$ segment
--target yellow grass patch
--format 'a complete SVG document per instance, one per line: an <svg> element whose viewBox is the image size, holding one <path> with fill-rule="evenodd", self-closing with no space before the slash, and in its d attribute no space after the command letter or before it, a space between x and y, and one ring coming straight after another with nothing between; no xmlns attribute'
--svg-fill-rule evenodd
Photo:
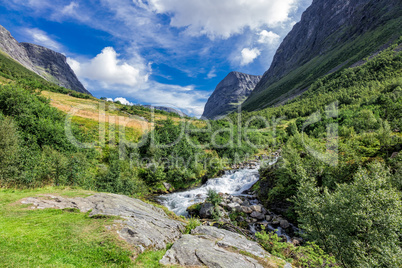
<svg viewBox="0 0 402 268"><path fill-rule="evenodd" d="M107 123L125 128L129 128L139 130L142 134L151 128L151 123L148 122L140 117L125 115L117 109L113 109L107 104L105 104L95 99L82 99L63 94L45 91L41 91L41 95L50 99L50 104L54 107L72 116L84 118L96 121L100 123Z"/></svg>

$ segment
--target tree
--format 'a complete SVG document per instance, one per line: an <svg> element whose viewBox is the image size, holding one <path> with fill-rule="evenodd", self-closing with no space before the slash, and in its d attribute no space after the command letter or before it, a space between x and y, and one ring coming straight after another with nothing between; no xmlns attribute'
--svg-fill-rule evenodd
<svg viewBox="0 0 402 268"><path fill-rule="evenodd" d="M401 267L402 261L402 252L400 243L402 223L402 213L401 196L391 185L389 172L381 163L374 163L365 168L360 168L354 176L354 182L350 184L340 184L332 193L325 189L321 192L316 186L315 179L307 177L305 169L299 168L299 173L303 176L296 199L296 210L300 217L301 226L305 231L307 238L316 242L321 245L329 252L334 254L344 267Z"/></svg>
<svg viewBox="0 0 402 268"><path fill-rule="evenodd" d="M0 177L0 181L3 184L7 184L11 183L17 174L18 170L18 163L20 143L17 128L13 120L8 117L3 117L0 113Z"/></svg>

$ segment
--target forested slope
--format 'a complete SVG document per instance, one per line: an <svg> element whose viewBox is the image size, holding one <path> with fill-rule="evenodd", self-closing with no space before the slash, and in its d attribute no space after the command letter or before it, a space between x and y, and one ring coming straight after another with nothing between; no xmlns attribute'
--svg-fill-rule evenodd
<svg viewBox="0 0 402 268"><path fill-rule="evenodd" d="M337 0L315 0L309 8L303 14L301 21L297 23L281 44L276 53L270 67L247 100L243 103L243 110L252 111L279 104L304 92L315 80L332 72L347 68L386 47L402 35L402 6L399 0L383 0L379 1L353 0L349 1Z"/></svg>

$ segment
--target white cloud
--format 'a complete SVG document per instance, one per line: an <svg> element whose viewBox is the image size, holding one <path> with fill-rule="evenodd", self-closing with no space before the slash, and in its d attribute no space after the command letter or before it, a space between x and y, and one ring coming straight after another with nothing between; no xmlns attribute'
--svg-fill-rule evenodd
<svg viewBox="0 0 402 268"><path fill-rule="evenodd" d="M172 107L176 109L181 110L185 113L189 115L200 117L202 114L205 103L208 98L208 92L199 91L194 89L194 86L187 86L185 87L177 85L170 85L162 84L155 82L151 82L140 92L136 96L137 99L145 103L149 103L155 106L163 106Z"/></svg>
<svg viewBox="0 0 402 268"><path fill-rule="evenodd" d="M279 24L289 20L289 14L295 7L299 0L224 0L201 0L148 0L149 6L154 12L172 15L170 25L177 28L186 27L186 33L194 36L205 35L209 36L211 39L217 37L228 38L232 35L241 33L247 27L255 30L263 26L275 27ZM143 1L140 1L143 6Z"/></svg>
<svg viewBox="0 0 402 268"><path fill-rule="evenodd" d="M86 62L82 62L69 58L68 63L77 75L79 77L85 79L94 80L101 83L103 87L107 88L116 85L124 85L134 87L138 87L147 82L149 74L148 67L143 63L141 58L137 63L129 64L123 61L118 58L119 54L111 47L106 47L94 58Z"/></svg>
<svg viewBox="0 0 402 268"><path fill-rule="evenodd" d="M134 104L126 99L127 98L122 97L118 97L114 99L114 103L115 102L119 101L121 104L126 105L130 105L130 106L134 105Z"/></svg>
<svg viewBox="0 0 402 268"><path fill-rule="evenodd" d="M47 33L37 28L25 28L24 31L29 37L30 38L32 43L40 45L56 51L59 52L62 50L62 45L57 42L50 37L49 37Z"/></svg>
<svg viewBox="0 0 402 268"><path fill-rule="evenodd" d="M81 64L80 62L69 57L67 57L67 62L70 66L73 71L74 71L77 76L78 72L79 74L81 70Z"/></svg>
<svg viewBox="0 0 402 268"><path fill-rule="evenodd" d="M76 10L79 6L79 4L75 2L72 2L68 5L64 6L64 7L61 11L62 14L71 16L75 16L76 14Z"/></svg>
<svg viewBox="0 0 402 268"><path fill-rule="evenodd" d="M261 53L257 48L250 49L248 48L244 48L241 52L241 60L240 65L242 66L247 65L253 62Z"/></svg>
<svg viewBox="0 0 402 268"><path fill-rule="evenodd" d="M207 75L207 78L210 79L211 79L217 76L215 67L213 67Z"/></svg>
<svg viewBox="0 0 402 268"><path fill-rule="evenodd" d="M184 86L163 84L153 81L149 81L140 87L118 86L103 88L100 83L92 82L89 88L89 91L102 91L102 94L108 95L109 94L119 95L124 97L115 98L113 101L119 100L122 104L125 98L135 99L135 103L141 103L156 106L160 106L171 107L180 110L189 115L200 117L202 114L205 103L209 96L210 92L199 91L194 89L194 86Z"/></svg>
<svg viewBox="0 0 402 268"><path fill-rule="evenodd" d="M258 43L265 44L267 44L271 46L274 46L278 44L280 40L280 36L277 34L271 31L268 31L264 30L259 33L259 38Z"/></svg>
<svg viewBox="0 0 402 268"><path fill-rule="evenodd" d="M109 93L118 94L124 96L114 99L114 101L119 101L124 104L132 105L126 98L134 99L141 103L147 103L156 106L167 106L176 108L182 110L187 114L197 116L201 116L205 102L208 97L208 92L204 92L195 90L194 86L185 86L162 84L148 79L151 72L149 68L139 56L136 56L128 62L122 60L118 58L119 54L111 47L106 47L95 58L87 60L79 60L70 58L66 59L68 63L77 75L84 83L88 85L87 89L92 92L101 91L105 94Z"/></svg>

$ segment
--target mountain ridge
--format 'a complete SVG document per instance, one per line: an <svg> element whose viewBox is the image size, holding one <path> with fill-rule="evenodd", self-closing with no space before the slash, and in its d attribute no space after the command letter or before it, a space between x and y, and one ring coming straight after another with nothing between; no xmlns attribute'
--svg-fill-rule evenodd
<svg viewBox="0 0 402 268"><path fill-rule="evenodd" d="M235 71L232 71L219 83L212 94L209 98L205 106L202 118L207 119L212 119L216 118L221 117L235 110L251 93L254 90L255 86L261 78L261 76L251 75Z"/></svg>
<svg viewBox="0 0 402 268"><path fill-rule="evenodd" d="M255 89L244 103L243 108L248 111L258 110L281 103L294 96L303 93L311 84L315 80L335 70L340 70L350 66L379 50L383 46L402 35L402 22L401 18L402 8L398 0L386 0L375 1L353 0L346 1L336 0L325 1L321 0L314 0L312 4L303 14L300 22L296 24L283 41L277 51L270 67L265 73Z"/></svg>
<svg viewBox="0 0 402 268"><path fill-rule="evenodd" d="M7 29L0 25L0 49L7 54L13 59L31 71L32 71L48 81L72 90L90 95L92 94L87 90L85 88L79 80L67 62L65 56L60 53L39 45L27 43L19 43L11 34Z"/></svg>

